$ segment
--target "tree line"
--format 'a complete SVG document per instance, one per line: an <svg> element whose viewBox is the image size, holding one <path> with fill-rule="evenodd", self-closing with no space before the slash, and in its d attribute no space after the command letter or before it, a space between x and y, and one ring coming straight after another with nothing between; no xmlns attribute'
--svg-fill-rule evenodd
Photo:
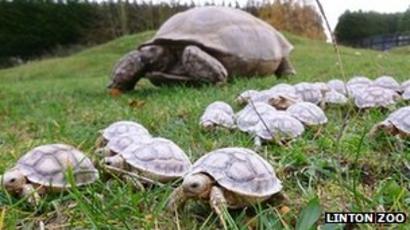
<svg viewBox="0 0 410 230"><path fill-rule="evenodd" d="M0 0L0 66L10 65L13 59L25 60L35 58L52 52L60 47L65 48L76 45L88 46L102 43L127 34L157 29L162 23L175 13L194 7L194 3L182 3L178 1L172 1L155 4L151 1L120 0L116 1L59 0ZM314 7L297 0L278 0L273 2L267 1L262 2L250 0L242 8L256 16L260 17L278 29L316 39L325 39L320 16ZM238 3L228 3L224 5L241 9ZM207 3L204 5L212 5Z"/></svg>
<svg viewBox="0 0 410 230"><path fill-rule="evenodd" d="M342 44L355 46L360 43L361 40L370 37L378 35L388 35L406 33L410 32L410 7L405 12L401 13L393 13L385 14L387 13L367 12L360 11L354 12L347 11L342 15L340 17L338 23L335 29L335 34L338 41Z"/></svg>

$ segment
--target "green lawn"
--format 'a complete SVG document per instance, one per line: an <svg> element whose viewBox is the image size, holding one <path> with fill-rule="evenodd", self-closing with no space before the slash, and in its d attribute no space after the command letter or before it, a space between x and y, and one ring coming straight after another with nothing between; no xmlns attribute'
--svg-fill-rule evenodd
<svg viewBox="0 0 410 230"><path fill-rule="evenodd" d="M140 122L154 135L172 139L195 161L204 153L221 147L238 146L253 148L253 140L246 134L221 130L214 133L206 133L199 128L198 120L205 107L214 100L222 100L234 105L235 96L246 89L266 89L280 82L323 81L333 78L342 78L335 54L331 45L286 34L295 47L291 57L299 74L289 79L278 79L273 76L253 79L239 78L223 87L206 86L198 88L180 87L182 86L157 88L142 80L135 91L116 98L108 96L105 88L112 66L121 55L153 36L153 31L124 37L111 42L65 58L58 58L32 62L19 67L0 71L0 173L11 167L21 155L37 145L62 142L76 146L93 158L94 144L100 129L117 120L134 120ZM313 140L314 132L308 131L289 148L283 148L270 143L260 152L274 167L279 177L284 183L284 192L290 197L289 212L285 212L280 203L264 204L244 210L231 211L228 218L231 228L246 229L245 223L263 229L294 228L302 211L313 198L318 197L322 211L354 211L358 212L379 211L410 211L410 195L409 190L410 168L405 167L410 157L409 147L400 150L393 138L381 136L371 141L366 135L372 125L386 117L387 112L375 110L360 113L347 107L343 108L329 108L325 111L330 121L319 138ZM220 226L217 218L207 205L191 201L178 216L166 214L163 209L167 197L177 183L163 187L151 187L145 192L136 192L119 180L108 186L103 179L92 186L47 196L38 208L33 208L20 199L11 197L4 192L0 191L0 228L13 229L16 225L30 229L42 221L47 225L74 228L153 229L214 229ZM374 78L383 74L389 74L402 81L410 77L410 59L407 52L382 53L373 51L342 48L341 52L346 76L365 75ZM323 226L323 214L317 223ZM365 230L375 226L360 225ZM342 126L346 127L341 137Z"/></svg>

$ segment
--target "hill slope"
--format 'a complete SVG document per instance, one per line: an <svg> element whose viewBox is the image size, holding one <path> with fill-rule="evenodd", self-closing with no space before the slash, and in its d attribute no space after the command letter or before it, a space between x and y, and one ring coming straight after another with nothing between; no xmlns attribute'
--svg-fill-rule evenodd
<svg viewBox="0 0 410 230"><path fill-rule="evenodd" d="M111 42L68 57L36 61L16 68L0 70L0 173L12 166L19 156L35 146L48 143L63 142L77 146L91 157L99 130L116 120L136 120L148 128L153 135L172 139L185 150L193 161L204 153L217 148L229 146L253 147L253 141L248 135L238 132L218 131L212 134L201 131L197 125L199 117L206 105L216 100L223 100L233 105L234 97L245 89L266 89L280 82L323 81L336 77L341 78L333 49L330 45L293 36L286 35L296 47L291 57L299 74L289 79L277 79L273 76L264 78L244 79L239 78L224 87L205 86L200 88L178 87L155 88L144 80L134 92L115 98L109 97L105 89L112 66L118 58L141 42L151 37L153 32L123 37ZM372 211L382 208L387 211L403 211L408 213L410 195L406 188L409 182L408 170L403 163L410 158L409 148L397 149L394 140L383 138L377 142L369 140L365 135L373 124L386 117L386 112L374 111L361 113L341 108L331 108L326 111L330 121L319 137L314 138L314 131L308 131L304 136L293 143L291 148L282 148L270 143L261 152L273 165L284 184L284 190L290 198L289 206L290 212L277 212L278 203L251 208L247 211L232 211L230 224L242 229L243 224L258 224L261 230L293 226L301 210L313 197L318 196L323 211ZM192 202L176 217L163 213L163 205L172 190L170 186L149 188L147 192L134 192L125 184L115 180L111 185L101 181L84 189L48 196L38 209L34 209L0 191L0 226L12 227L18 225L29 228L40 221L53 226L68 226L82 228L104 228L109 224L116 228L146 228L175 229L178 223L182 229L213 229L219 224L208 208ZM402 53L382 53L373 51L342 48L342 58L347 76L365 75L373 78L383 74L393 75L399 80L409 79L410 59ZM346 127L342 140L337 140L343 123Z"/></svg>

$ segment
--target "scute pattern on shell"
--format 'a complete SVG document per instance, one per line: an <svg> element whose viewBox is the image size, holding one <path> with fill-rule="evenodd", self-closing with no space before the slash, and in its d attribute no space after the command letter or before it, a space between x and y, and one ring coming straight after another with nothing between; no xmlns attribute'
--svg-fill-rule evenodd
<svg viewBox="0 0 410 230"><path fill-rule="evenodd" d="M394 91L375 86L369 86L360 93L361 94L356 95L355 100L354 100L357 107L360 108L383 107L388 107L388 106L396 103L395 98L397 96L398 96Z"/></svg>
<svg viewBox="0 0 410 230"><path fill-rule="evenodd" d="M284 92L286 91L280 91L274 90L268 89L270 90L266 90L260 91L260 93L256 96L251 98L250 101L251 99L254 103L259 102L261 102L269 104L273 106L278 106L273 103L274 99L279 100L280 97L283 97L293 101L302 101L302 98L297 94L290 91Z"/></svg>
<svg viewBox="0 0 410 230"><path fill-rule="evenodd" d="M259 94L259 91L255 90L247 90L243 92L236 98L236 102L241 103L239 104L244 104L248 102L251 98L257 96L255 95Z"/></svg>
<svg viewBox="0 0 410 230"><path fill-rule="evenodd" d="M270 88L269 90L273 92L277 93L292 94L290 95L296 94L296 90L292 85L284 83L280 83Z"/></svg>
<svg viewBox="0 0 410 230"><path fill-rule="evenodd" d="M242 131L254 134L256 130L260 129L260 126L265 127L263 123L262 122L260 116L263 119L267 117L274 116L276 109L273 107L265 103L259 103L261 102L257 103L249 104L247 106L236 114L235 113L235 118L238 128Z"/></svg>
<svg viewBox="0 0 410 230"><path fill-rule="evenodd" d="M325 124L328 120L324 112L321 108L314 104L309 102L303 102L292 105L287 110L287 112L291 115L305 124L309 126Z"/></svg>
<svg viewBox="0 0 410 230"><path fill-rule="evenodd" d="M324 99L326 103L335 104L343 105L347 103L348 101L347 97L344 95L334 90L331 90L325 94Z"/></svg>
<svg viewBox="0 0 410 230"><path fill-rule="evenodd" d="M276 96L276 93L272 92L274 91L266 90L261 90L263 91L259 91L258 94L251 96L249 100L251 100L255 103L257 102L268 103L270 99Z"/></svg>
<svg viewBox="0 0 410 230"><path fill-rule="evenodd" d="M107 140L109 140L114 137L125 133L131 132L138 133L142 135L150 135L147 129L141 125L135 122L131 121L119 121L113 123L103 130L102 136Z"/></svg>
<svg viewBox="0 0 410 230"><path fill-rule="evenodd" d="M257 197L263 197L272 195L278 192L282 189L281 181L277 178L272 166L256 153L251 150L243 148L225 148L215 150L203 156L197 161L195 163L188 174L202 173L206 173L214 178L219 185L228 190L243 195Z"/></svg>
<svg viewBox="0 0 410 230"><path fill-rule="evenodd" d="M65 174L69 168L71 168L76 185L80 186L92 183L98 178L98 173L90 159L81 152L73 147L63 144L51 144L47 145L43 145L35 148L25 154L17 163L16 167L27 177L29 181L46 186L50 186L58 188L70 187L70 185L65 178Z"/></svg>
<svg viewBox="0 0 410 230"><path fill-rule="evenodd" d="M400 85L393 77L389 76L381 76L373 81L373 85L388 89L398 92L400 92Z"/></svg>
<svg viewBox="0 0 410 230"><path fill-rule="evenodd" d="M351 78L346 84L347 92L348 90L349 96L350 96L354 98L358 95L362 93L364 89L365 89L373 83L373 81L363 76L358 76Z"/></svg>
<svg viewBox="0 0 410 230"><path fill-rule="evenodd" d="M141 135L141 133L129 132L128 132L112 138L107 144L107 148L116 153L118 153L126 149L128 146L133 145L143 144L149 141L149 140L153 138L149 135Z"/></svg>
<svg viewBox="0 0 410 230"><path fill-rule="evenodd" d="M312 84L320 89L318 90L322 90L321 91L323 95L323 92L326 92L331 90L331 89L326 83L322 82L316 82Z"/></svg>
<svg viewBox="0 0 410 230"><path fill-rule="evenodd" d="M234 123L234 112L232 108L229 104L220 101L216 101L208 105L200 119L200 125L204 125L205 123L209 122L213 124L228 128L233 128L235 124Z"/></svg>
<svg viewBox="0 0 410 230"><path fill-rule="evenodd" d="M267 126L267 128L264 126L260 126L256 131L256 135L266 140L272 140L273 138L277 138L281 140L287 140L296 138L303 134L304 130L304 126L300 121L296 119L286 112L282 111L277 111L274 116L267 117L266 116L264 120Z"/></svg>
<svg viewBox="0 0 410 230"><path fill-rule="evenodd" d="M373 81L366 77L362 76L356 76L352 78L345 84L349 87L349 86L358 85L367 86L373 83Z"/></svg>
<svg viewBox="0 0 410 230"><path fill-rule="evenodd" d="M302 82L295 85L294 86L296 90L296 93L302 97L303 101L309 102L317 104L320 103L323 98L323 96L321 90L318 86L311 83Z"/></svg>
<svg viewBox="0 0 410 230"><path fill-rule="evenodd" d="M187 172L191 165L191 163L189 159L181 148L173 142L164 138L152 138L149 142L142 145L130 146L120 153L127 163L138 170L163 177L172 178L182 177Z"/></svg>
<svg viewBox="0 0 410 230"><path fill-rule="evenodd" d="M407 81L402 82L401 87L401 91L410 90L410 80L405 80Z"/></svg>
<svg viewBox="0 0 410 230"><path fill-rule="evenodd" d="M241 58L245 60L280 60L284 57L289 55L293 47L279 32L265 22L257 18L246 12L236 9L226 7L209 6L205 7L198 7L176 14L166 21L159 29L153 39L142 45L148 45L162 40L171 41L189 41L220 52L226 54L230 54Z"/></svg>
<svg viewBox="0 0 410 230"><path fill-rule="evenodd" d="M335 79L328 81L327 84L329 88L335 90L337 92L346 96L347 94L346 86L344 82L342 80L336 79Z"/></svg>
<svg viewBox="0 0 410 230"><path fill-rule="evenodd" d="M391 122L394 126L403 132L406 133L410 134L410 106L406 106L399 109L390 114L386 120Z"/></svg>
<svg viewBox="0 0 410 230"><path fill-rule="evenodd" d="M405 100L410 100L410 87L409 87L405 90L404 91L402 95L402 98Z"/></svg>

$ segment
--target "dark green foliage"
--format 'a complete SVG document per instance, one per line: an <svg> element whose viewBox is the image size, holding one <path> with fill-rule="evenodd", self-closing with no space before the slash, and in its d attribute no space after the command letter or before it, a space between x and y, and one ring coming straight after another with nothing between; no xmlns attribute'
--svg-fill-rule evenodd
<svg viewBox="0 0 410 230"><path fill-rule="evenodd" d="M410 31L410 7L402 16L399 23L399 30L402 31Z"/></svg>
<svg viewBox="0 0 410 230"><path fill-rule="evenodd" d="M110 1L62 0L15 0L8 1L0 0L0 67L18 64L20 58L24 60L36 58L45 54L49 56L61 55L60 51L71 50L73 45L89 46L102 43L127 34L157 29L164 21L174 14L196 6L193 1L189 4L179 2L178 0L155 4L151 1ZM275 10L269 20L286 21L287 26L271 23L278 29L301 35L310 37L312 26L303 24L298 20L290 20L283 14L279 14ZM286 9L280 6L287 6L291 18L302 18L311 15L316 13L307 5L295 4L290 0L284 0L275 4L276 8ZM250 0L242 9L256 16L260 13L261 9L271 12L274 8L266 8L269 4L258 1ZM240 8L238 3L229 2L226 6ZM319 32L324 35L320 22L315 25ZM203 3L205 5L215 5L212 1ZM317 13L315 18L320 18Z"/></svg>
<svg viewBox="0 0 410 230"><path fill-rule="evenodd" d="M87 19L93 16L93 10L90 4L83 4L77 1L68 1L64 4L60 3L54 3L50 1L41 1L37 0L31 1L20 0L11 2L3 1L0 2L0 45L0 58L11 57L28 57L39 54L42 52L58 45L65 45L79 42L83 33L91 24Z"/></svg>
<svg viewBox="0 0 410 230"><path fill-rule="evenodd" d="M60 1L38 0L17 0L13 1L0 1L0 66L13 64L11 58L20 57L18 58L26 59L39 56L54 50L59 47L64 47L76 44L81 44L88 45L101 43L126 34L156 29L168 18L172 15L180 11L186 10L190 6L177 2L156 4L143 2L142 3L123 1L114 2L110 1L106 2L91 2L78 0Z"/></svg>
<svg viewBox="0 0 410 230"><path fill-rule="evenodd" d="M383 14L375 12L365 12L361 11L355 12L346 11L341 17L340 15L339 21L335 29L335 34L339 42L343 44L353 45L362 39L376 35L392 34L407 31L399 28L399 23L403 15L402 13L387 14Z"/></svg>

